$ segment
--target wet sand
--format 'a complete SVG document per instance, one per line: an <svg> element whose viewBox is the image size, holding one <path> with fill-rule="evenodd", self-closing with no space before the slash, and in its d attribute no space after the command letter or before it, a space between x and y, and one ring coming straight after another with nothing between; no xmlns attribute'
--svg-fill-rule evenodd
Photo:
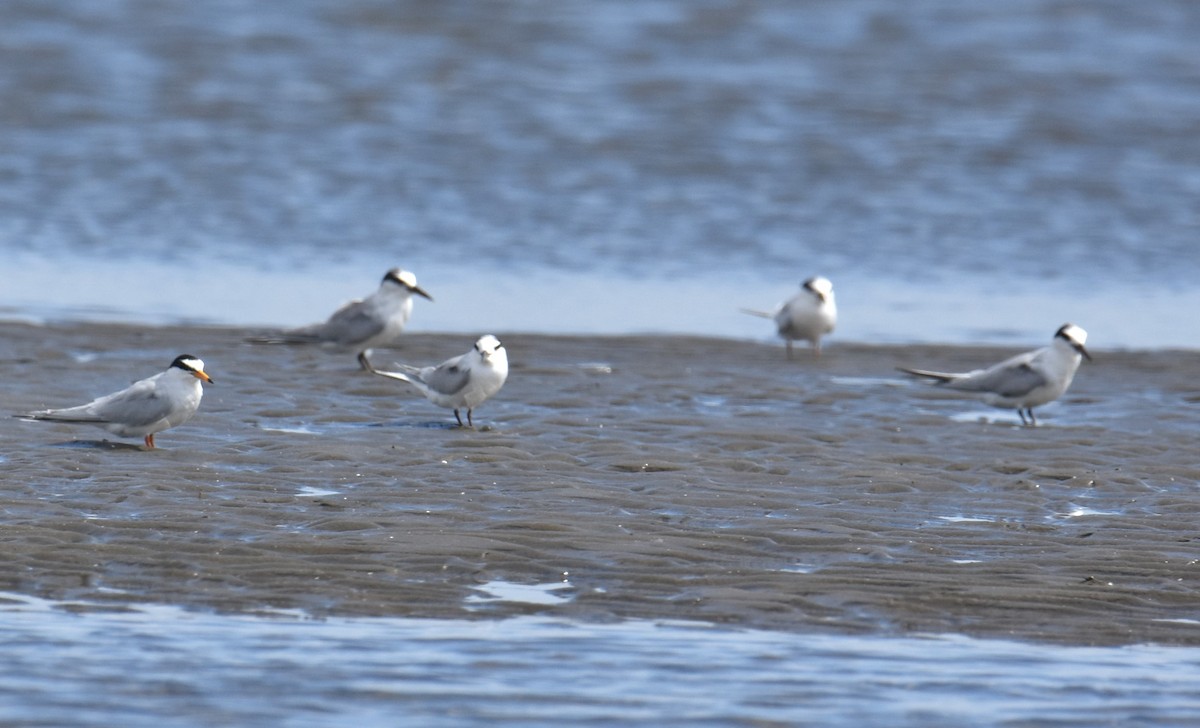
<svg viewBox="0 0 1200 728"><path fill-rule="evenodd" d="M1199 352L1095 352L1062 402L1039 411L1042 427L1021 428L1012 414L902 378L895 366L973 368L1014 349L859 345L832 340L822 357L785 361L782 344L681 337L574 338L497 333L509 349L513 369L504 391L474 412L478 430L453 428L453 416L396 382L359 372L353 357L316 348L249 345L241 329L2 323L0 329L4 413L79 403L161 370L179 353L198 354L215 380L193 421L158 435L154 452L95 428L0 418L1 589L106 609L146 602L237 612L292 609L312 614L487 618L532 612L599 621L634 617L697 620L770 629L891 634L942 632L1076 644L1200 643L1200 463L1196 457ZM378 350L375 361L435 362L468 349L473 339L459 335L408 335L398 349ZM558 604L472 601L478 586L497 580L517 584L568 583Z"/></svg>

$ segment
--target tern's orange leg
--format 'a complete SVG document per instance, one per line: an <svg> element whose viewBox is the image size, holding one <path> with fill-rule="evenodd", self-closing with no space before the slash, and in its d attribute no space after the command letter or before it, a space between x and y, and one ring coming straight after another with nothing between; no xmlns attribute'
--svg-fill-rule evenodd
<svg viewBox="0 0 1200 728"><path fill-rule="evenodd" d="M154 434L148 434L144 439L145 444L148 449L154 449L155 447L154 438Z"/></svg>

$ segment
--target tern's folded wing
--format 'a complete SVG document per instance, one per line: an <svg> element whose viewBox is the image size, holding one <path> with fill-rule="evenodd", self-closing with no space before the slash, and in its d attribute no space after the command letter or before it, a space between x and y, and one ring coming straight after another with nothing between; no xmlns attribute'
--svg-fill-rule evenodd
<svg viewBox="0 0 1200 728"><path fill-rule="evenodd" d="M320 325L318 331L320 337L325 340L347 345L367 340L381 333L386 323L371 313L362 301L353 301L341 307L325 323Z"/></svg>
<svg viewBox="0 0 1200 728"><path fill-rule="evenodd" d="M171 415L174 408L173 403L148 382L140 382L129 388L98 400L91 405L92 410L102 421L118 423L134 427L150 425Z"/></svg>
<svg viewBox="0 0 1200 728"><path fill-rule="evenodd" d="M421 379L430 389L441 394L448 395L457 393L467 385L470 379L470 371L461 365L462 357L458 357L440 365L432 370L422 370Z"/></svg>
<svg viewBox="0 0 1200 728"><path fill-rule="evenodd" d="M1027 362L1022 362L994 367L969 376L951 381L947 384L952 388L964 391L989 392L1006 397L1022 397L1037 388L1046 384L1048 380L1044 374L1034 368Z"/></svg>

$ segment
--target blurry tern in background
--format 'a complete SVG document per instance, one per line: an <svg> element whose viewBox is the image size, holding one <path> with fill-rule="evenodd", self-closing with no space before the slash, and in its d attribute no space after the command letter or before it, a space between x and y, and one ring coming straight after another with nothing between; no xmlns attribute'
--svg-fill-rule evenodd
<svg viewBox="0 0 1200 728"><path fill-rule="evenodd" d="M748 309L740 309L745 313L775 320L778 335L786 340L788 360L792 358L792 341L805 339L811 343L815 355L820 356L820 338L833 331L838 317L832 283L826 278L817 275L803 282L800 292L787 301L780 304L771 312Z"/></svg>
<svg viewBox="0 0 1200 728"><path fill-rule="evenodd" d="M500 341L494 335L485 335L477 340L472 350L464 354L447 360L438 365L421 368L399 364L401 371L384 371L371 368L372 373L410 383L432 402L439 406L453 409L459 426L464 425L458 411L463 408L467 408L467 425L473 427L472 410L498 392L505 383L509 369L506 351Z"/></svg>
<svg viewBox="0 0 1200 728"><path fill-rule="evenodd" d="M213 383L204 369L204 362L195 356L185 354L177 357L166 371L136 382L126 389L97 399L87 404L70 408L42 410L16 416L26 419L97 425L121 437L143 437L146 448L155 448L154 433L182 424L191 418L199 406L203 392L201 382Z"/></svg>
<svg viewBox="0 0 1200 728"><path fill-rule="evenodd" d="M1018 355L987 368L964 373L949 373L903 368L899 371L933 380L936 384L958 391L981 394L984 402L994 407L1017 410L1023 424L1037 425L1032 408L1057 400L1069 387L1083 358L1092 359L1085 347L1087 331L1068 322L1058 329L1049 346Z"/></svg>
<svg viewBox="0 0 1200 728"><path fill-rule="evenodd" d="M281 344L296 344L313 343L355 350L362 369L371 369L365 354L369 349L390 343L402 332L411 314L414 293L432 301L432 297L417 285L415 274L395 267L386 273L378 289L364 299L350 301L334 312L327 321L270 335L249 338L252 343Z"/></svg>

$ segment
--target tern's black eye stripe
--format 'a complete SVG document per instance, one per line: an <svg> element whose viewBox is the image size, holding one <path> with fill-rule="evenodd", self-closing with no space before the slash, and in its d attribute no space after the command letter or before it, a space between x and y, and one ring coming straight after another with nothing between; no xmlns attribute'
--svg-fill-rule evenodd
<svg viewBox="0 0 1200 728"><path fill-rule="evenodd" d="M196 356L188 354L184 354L176 357L170 366L173 367L183 369L186 371L192 372L196 371L196 369L192 362L197 360Z"/></svg>

